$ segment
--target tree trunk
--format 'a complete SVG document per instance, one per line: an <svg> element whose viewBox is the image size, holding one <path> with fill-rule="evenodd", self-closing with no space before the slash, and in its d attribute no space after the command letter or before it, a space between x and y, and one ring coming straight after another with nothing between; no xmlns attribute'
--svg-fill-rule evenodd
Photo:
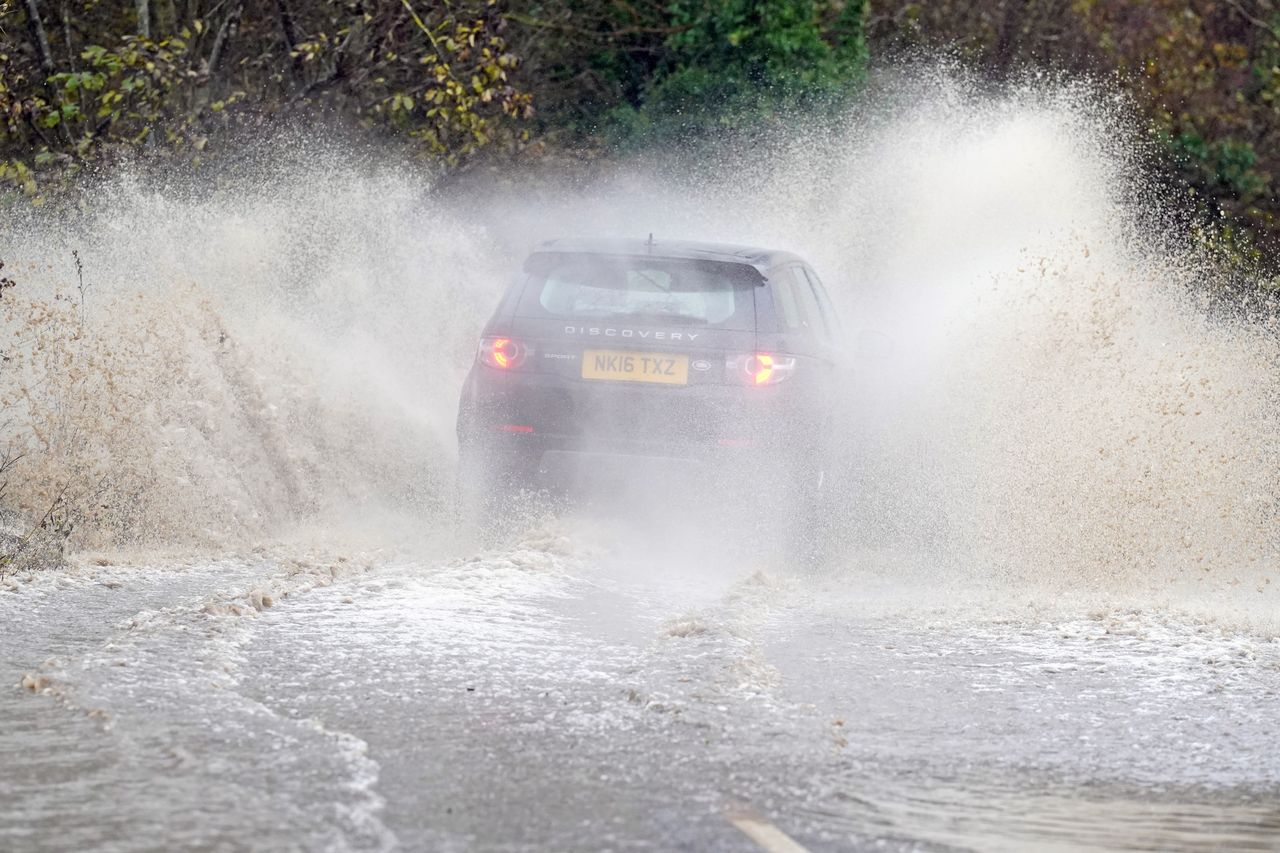
<svg viewBox="0 0 1280 853"><path fill-rule="evenodd" d="M44 26L40 16L37 0L25 0L30 35L40 61L41 67L46 76L54 74L55 66Z"/></svg>
<svg viewBox="0 0 1280 853"><path fill-rule="evenodd" d="M994 50L993 64L1001 79L1006 78L1013 64L1020 29L1029 4L1016 0L1006 0Z"/></svg>
<svg viewBox="0 0 1280 853"><path fill-rule="evenodd" d="M287 0L275 0L280 27L290 58L289 66L295 80L299 78L300 64L300 58L294 55L295 50L299 40L291 11L287 4Z"/></svg>
<svg viewBox="0 0 1280 853"><path fill-rule="evenodd" d="M137 13L138 25L137 31L140 36L149 39L151 35L150 14L150 0L135 0L135 4Z"/></svg>
<svg viewBox="0 0 1280 853"><path fill-rule="evenodd" d="M156 0L152 13L154 28L159 39L177 32L177 11L174 0Z"/></svg>
<svg viewBox="0 0 1280 853"><path fill-rule="evenodd" d="M220 26L213 43L208 62L208 73L211 81L215 76L225 51L227 42L235 36L241 19L245 0L241 0L234 8Z"/></svg>

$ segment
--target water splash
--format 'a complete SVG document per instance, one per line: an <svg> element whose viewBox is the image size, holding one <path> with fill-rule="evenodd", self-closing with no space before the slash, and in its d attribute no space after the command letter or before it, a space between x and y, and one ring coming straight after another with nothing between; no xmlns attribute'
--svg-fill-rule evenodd
<svg viewBox="0 0 1280 853"><path fill-rule="evenodd" d="M73 225L35 221L18 228L12 249L21 285L6 305L5 325L22 343L4 374L4 401L22 428L13 432L29 451L23 508L35 513L68 481L87 514L88 538L236 542L336 509L348 513L368 502L411 504L419 511L440 507L450 481L451 411L478 318L488 310L511 262L486 250L485 234L439 209L423 176L407 169L358 174L331 152L301 162L281 163L272 179L201 194L198 188L152 187L122 176L94 192L91 215ZM83 257L87 287L82 321L71 251Z"/></svg>
<svg viewBox="0 0 1280 853"><path fill-rule="evenodd" d="M1036 82L993 96L946 74L922 77L865 106L832 133L781 130L774 141L710 164L637 163L592 177L528 174L501 186L472 180L444 190L419 170L310 143L257 155L251 180L224 176L216 187L113 178L89 193L89 214L74 224L36 218L12 225L5 251L27 303L6 299L6 332L34 342L0 378L19 442L33 451L21 501L35 512L64 481L102 485L86 504L83 542L135 539L232 543L302 521L405 506L429 524L449 507L452 407L477 331L524 252L540 239L568 234L643 235L756 243L794 250L812 259L845 309L848 326L883 328L898 341L892 360L862 365L861 399L870 416L868 471L845 527L852 563L866 543L927 532L939 543L936 575L1047 590L1147 596L1185 586L1191 600L1233 589L1275 600L1280 353L1275 319L1212 311L1202 296L1221 278L1209 262L1172 240L1167 223L1177 211L1141 177L1145 144L1113 101L1086 88ZM91 284L82 328L76 315L70 250L78 249Z"/></svg>

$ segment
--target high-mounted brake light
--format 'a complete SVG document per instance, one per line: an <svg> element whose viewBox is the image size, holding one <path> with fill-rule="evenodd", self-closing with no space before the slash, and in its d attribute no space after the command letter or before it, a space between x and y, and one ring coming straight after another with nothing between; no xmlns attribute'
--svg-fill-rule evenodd
<svg viewBox="0 0 1280 853"><path fill-rule="evenodd" d="M488 366L504 370L518 367L524 363L529 353L529 348L519 341L506 337L486 337L481 340L480 349L480 358Z"/></svg>
<svg viewBox="0 0 1280 853"><path fill-rule="evenodd" d="M795 369L796 361L795 357L765 353L752 353L734 357L729 359L728 368L731 375L735 375L747 384L759 386L776 384L788 378Z"/></svg>

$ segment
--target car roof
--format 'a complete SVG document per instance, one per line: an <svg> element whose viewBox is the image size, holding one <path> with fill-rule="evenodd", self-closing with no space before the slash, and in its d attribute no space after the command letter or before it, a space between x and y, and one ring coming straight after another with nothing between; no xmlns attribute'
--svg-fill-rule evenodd
<svg viewBox="0 0 1280 853"><path fill-rule="evenodd" d="M640 256L650 255L655 257L686 260L703 260L750 265L762 272L781 263L802 261L799 257L791 253L755 247L727 244L650 238L646 240L635 239L587 238L558 239L542 243L535 249L535 253L577 253Z"/></svg>

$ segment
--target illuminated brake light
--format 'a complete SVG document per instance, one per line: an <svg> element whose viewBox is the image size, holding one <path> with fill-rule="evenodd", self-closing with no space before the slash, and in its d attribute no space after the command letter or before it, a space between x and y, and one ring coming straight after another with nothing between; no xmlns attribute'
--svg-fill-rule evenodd
<svg viewBox="0 0 1280 853"><path fill-rule="evenodd" d="M776 384L788 378L797 366L795 357L766 353L753 353L730 358L728 366L731 373L747 384L759 386Z"/></svg>
<svg viewBox="0 0 1280 853"><path fill-rule="evenodd" d="M516 348L513 342L508 339L500 339L494 342L493 351L494 359L498 366L504 368L508 368L513 365L518 355Z"/></svg>
<svg viewBox="0 0 1280 853"><path fill-rule="evenodd" d="M500 428L503 432L512 433L534 433L534 428L529 425L503 424Z"/></svg>
<svg viewBox="0 0 1280 853"><path fill-rule="evenodd" d="M529 348L520 342L511 338L503 337L486 337L481 340L480 351L480 358L488 366L504 370L516 368L523 364L529 355Z"/></svg>
<svg viewBox="0 0 1280 853"><path fill-rule="evenodd" d="M774 358L767 354L757 354L748 360L747 369L756 385L767 384L774 372Z"/></svg>

